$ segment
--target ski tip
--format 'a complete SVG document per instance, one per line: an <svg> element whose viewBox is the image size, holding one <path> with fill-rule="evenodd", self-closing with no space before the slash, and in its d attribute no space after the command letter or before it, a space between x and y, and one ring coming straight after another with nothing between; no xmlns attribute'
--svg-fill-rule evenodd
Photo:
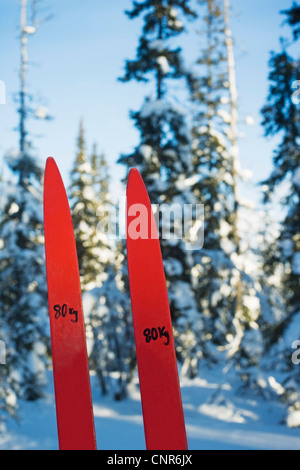
<svg viewBox="0 0 300 470"><path fill-rule="evenodd" d="M139 172L137 168L134 167L129 170L129 174L132 173L140 174L139 173Z"/></svg>
<svg viewBox="0 0 300 470"><path fill-rule="evenodd" d="M50 167L57 167L55 160L52 156L48 156L50 157L47 157L46 162L46 169Z"/></svg>
<svg viewBox="0 0 300 470"><path fill-rule="evenodd" d="M53 157L49 156L46 160L45 170L44 175L44 188L51 186L54 184L56 185L58 184L64 186L64 185L60 171L57 164L56 163L55 159Z"/></svg>
<svg viewBox="0 0 300 470"><path fill-rule="evenodd" d="M151 203L147 189L144 181L139 171L135 168L131 168L128 175L126 192L127 204L127 209L131 205L136 203L140 203L146 205L151 205Z"/></svg>
<svg viewBox="0 0 300 470"><path fill-rule="evenodd" d="M131 168L128 175L127 184L127 188L128 190L129 185L133 185L135 183L141 182L144 184L142 177L139 171L135 168Z"/></svg>
<svg viewBox="0 0 300 470"><path fill-rule="evenodd" d="M45 171L45 178L53 178L53 177L61 179L61 174L57 164L55 160L52 156L48 156L46 160Z"/></svg>
<svg viewBox="0 0 300 470"><path fill-rule="evenodd" d="M131 177L139 177L137 176L141 177L141 176L137 168L131 168L129 171L128 177L128 181Z"/></svg>

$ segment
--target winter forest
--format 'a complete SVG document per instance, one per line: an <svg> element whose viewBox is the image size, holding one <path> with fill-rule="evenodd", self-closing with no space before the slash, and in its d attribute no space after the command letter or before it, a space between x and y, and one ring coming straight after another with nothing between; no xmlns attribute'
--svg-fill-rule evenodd
<svg viewBox="0 0 300 470"><path fill-rule="evenodd" d="M46 157L53 156L62 172L71 210L79 264L90 374L99 416L99 448L103 432L117 450L113 428L104 425L117 410L130 410L138 402L138 378L132 318L125 239L122 233L119 199L125 190L129 169L136 167L142 175L152 204L204 205L202 248L188 250L181 238L161 238L160 243L165 272L188 435L194 448L207 448L206 432L196 441L196 426L226 431L225 423L244 429L262 432L251 404L259 404L269 433L275 428L299 450L300 404L300 74L299 50L300 28L300 4L296 1L250 1L247 8L273 10L274 27L279 33L264 59L266 76L257 70L248 79L248 100L256 102L261 137L267 144L252 155L266 171L252 175L243 154L243 132L254 124L252 114L240 111L239 60L246 62L233 26L243 3L231 0L133 0L106 2L27 0L0 1L1 52L8 48L0 62L0 113L1 117L0 176L0 449L29 447L22 425L24 415L42 414L50 402L55 436L55 408L51 385L53 379L45 257L43 217L43 182ZM109 60L115 73L113 80L128 104L125 129L117 124L119 117L105 108L94 110L93 124L99 133L94 140L81 104L87 95L91 106L105 98L92 98L93 78L98 48L105 49L108 57L113 44L105 41L105 34L111 29L116 41L123 27L129 34L128 44L120 45L120 58L111 53ZM66 95L77 92L75 114L61 103L57 110L50 97L58 82ZM86 81L81 88L73 88L71 74L59 71L68 60L76 61ZM59 31L71 10L78 41L73 47L66 31L65 36ZM113 103L115 99L99 62L97 66L103 94ZM99 27L93 33L94 43L86 51L83 40L93 16ZM263 42L262 22L250 29L243 14L239 21L251 30L256 40ZM255 82L265 80L265 95L261 102L255 101ZM122 149L116 154L103 146L104 131L108 141ZM46 146L41 144L59 117L63 116ZM61 54L65 47L77 48L72 58ZM211 437L208 447L217 449L220 444ZM61 44L54 38L56 28ZM135 449L134 441L126 448ZM127 433L123 416L122 429ZM54 154L61 145L62 153Z"/></svg>

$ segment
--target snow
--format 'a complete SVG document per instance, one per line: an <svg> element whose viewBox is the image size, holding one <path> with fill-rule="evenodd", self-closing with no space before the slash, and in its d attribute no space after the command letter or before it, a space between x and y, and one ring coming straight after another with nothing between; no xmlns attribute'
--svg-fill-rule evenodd
<svg viewBox="0 0 300 470"><path fill-rule="evenodd" d="M152 152L152 148L151 146L146 144L143 144L139 146L138 150L141 155L142 155L145 160L149 160L151 158Z"/></svg>
<svg viewBox="0 0 300 470"><path fill-rule="evenodd" d="M23 27L23 32L30 35L36 33L36 27L29 25L27 25Z"/></svg>
<svg viewBox="0 0 300 470"><path fill-rule="evenodd" d="M156 114L157 116L161 116L169 110L169 105L164 102L164 101L160 100L157 100L153 101L149 101L144 104L141 110L140 114L142 118L146 118L153 114Z"/></svg>
<svg viewBox="0 0 300 470"><path fill-rule="evenodd" d="M11 215L18 212L19 210L19 206L14 202L12 202L8 211L9 215Z"/></svg>
<svg viewBox="0 0 300 470"><path fill-rule="evenodd" d="M234 180L233 179L232 174L228 172L227 172L222 175L222 177L223 181L228 185L233 185Z"/></svg>
<svg viewBox="0 0 300 470"><path fill-rule="evenodd" d="M300 429L292 427L299 415L299 411L291 414L291 427L280 424L284 408L282 404L264 400L237 395L230 377L223 376L224 383L220 383L221 370L211 370L205 373L205 378L181 379L181 388L189 450L300 450ZM108 397L102 397L97 386L96 377L91 375L92 390L97 446L99 450L145 450L145 445L142 414L139 390L136 384L131 387L129 397L122 401L115 401ZM0 432L0 450L54 450L58 448L54 394L53 390L52 373L49 372L46 397L35 402L20 402L19 416L20 422L8 419L6 432Z"/></svg>
<svg viewBox="0 0 300 470"><path fill-rule="evenodd" d="M141 118L148 118L153 115L158 118L160 118L169 114L172 115L176 114L180 115L184 115L184 110L180 106L169 103L161 99L155 100L146 100L141 109L140 114ZM181 134L184 135L183 132L187 132L186 129L180 130Z"/></svg>
<svg viewBox="0 0 300 470"><path fill-rule="evenodd" d="M228 104L230 101L230 99L226 96L224 96L220 98L220 103L224 104Z"/></svg>
<svg viewBox="0 0 300 470"><path fill-rule="evenodd" d="M244 295L243 298L243 303L245 307L249 309L252 314L252 316L254 312L258 313L260 309L260 302L257 296L255 295Z"/></svg>
<svg viewBox="0 0 300 470"><path fill-rule="evenodd" d="M219 233L220 233L220 237L222 237L226 238L231 231L232 229L230 225L224 220L222 219L220 224L220 228Z"/></svg>
<svg viewBox="0 0 300 470"><path fill-rule="evenodd" d="M39 106L35 111L35 117L39 119L45 119L49 118L49 112L48 108L47 108L43 106Z"/></svg>
<svg viewBox="0 0 300 470"><path fill-rule="evenodd" d="M239 173L239 176L244 180L242 181L247 181L251 179L253 176L253 172L251 170L247 169L243 170L242 169Z"/></svg>
<svg viewBox="0 0 300 470"><path fill-rule="evenodd" d="M95 198L95 192L93 188L89 186L85 186L82 192L82 196L84 199L93 201Z"/></svg>
<svg viewBox="0 0 300 470"><path fill-rule="evenodd" d="M243 339L243 348L250 358L252 354L252 356L260 357L263 353L263 340L261 332L258 328L258 326L245 331ZM256 325L253 321L251 325Z"/></svg>
<svg viewBox="0 0 300 470"><path fill-rule="evenodd" d="M13 408L16 406L17 402L17 398L15 394L11 391L10 390L7 396L6 395L6 400L5 400L7 405Z"/></svg>
<svg viewBox="0 0 300 470"><path fill-rule="evenodd" d="M287 423L290 428L297 427L299 427L300 425L300 410L296 410L298 411L291 411L288 415L287 419Z"/></svg>
<svg viewBox="0 0 300 470"><path fill-rule="evenodd" d="M255 122L254 118L250 115L248 115L247 117L246 115L245 122L246 124L250 126L252 126L256 123Z"/></svg>
<svg viewBox="0 0 300 470"><path fill-rule="evenodd" d="M217 111L217 115L218 115L222 118L225 123L230 123L231 121L231 115L226 111L222 109L221 109Z"/></svg>
<svg viewBox="0 0 300 470"><path fill-rule="evenodd" d="M226 147L226 142L223 134L215 129L211 127L209 130L210 133L212 137L214 137L225 150ZM201 128L200 128L203 132L204 134L204 127L206 126L201 126Z"/></svg>
<svg viewBox="0 0 300 470"><path fill-rule="evenodd" d="M168 25L171 27L175 28L179 30L183 27L183 23L180 20L171 18L168 22Z"/></svg>
<svg viewBox="0 0 300 470"><path fill-rule="evenodd" d="M175 8L171 7L169 11L170 18L171 17L176 18L177 16L177 12Z"/></svg>
<svg viewBox="0 0 300 470"><path fill-rule="evenodd" d="M163 74L165 75L170 71L170 67L167 58L164 56L160 56L158 57L157 57L156 61L159 66L160 69Z"/></svg>
<svg viewBox="0 0 300 470"><path fill-rule="evenodd" d="M178 179L175 184L176 184L177 189L183 191L188 188L198 183L199 179L199 175L197 174L187 178L181 175L178 178Z"/></svg>
<svg viewBox="0 0 300 470"><path fill-rule="evenodd" d="M164 41L160 39L155 39L157 40L150 41L148 44L149 49L154 50L158 51L156 52L161 52L165 49L165 45Z"/></svg>
<svg viewBox="0 0 300 470"><path fill-rule="evenodd" d="M300 310L293 315L293 316L287 328L285 329L284 334L282 340L284 344L285 348L289 349L293 346L292 345L295 340L300 339Z"/></svg>

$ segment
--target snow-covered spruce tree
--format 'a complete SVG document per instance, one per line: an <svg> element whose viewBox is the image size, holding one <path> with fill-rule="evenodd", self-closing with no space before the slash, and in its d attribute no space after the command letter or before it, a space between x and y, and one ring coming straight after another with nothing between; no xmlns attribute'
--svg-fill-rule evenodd
<svg viewBox="0 0 300 470"><path fill-rule="evenodd" d="M284 195L281 199L282 208L284 213L276 247L273 251L273 256L266 259L268 270L274 272L280 265L283 271L282 280L286 305L285 315L275 330L272 338L278 349L278 365L282 365L288 371L285 386L285 397L289 405L287 423L292 426L300 426L299 365L293 363L291 358L293 350L293 342L300 339L299 319L300 315L300 171L299 122L300 118L299 87L300 65L299 56L293 57L290 53L299 42L300 10L300 5L295 2L290 9L282 12L286 17L287 23L292 27L293 37L290 41L281 40L281 52L271 52L269 64L269 91L266 102L262 110L263 120L262 124L264 128L266 136L276 136L281 139L279 145L274 151L273 161L274 169L269 178L262 182L264 191L264 199L266 203L271 201L279 187L284 187Z"/></svg>
<svg viewBox="0 0 300 470"><path fill-rule="evenodd" d="M36 112L29 107L26 83L26 75L28 63L27 44L28 35L36 33L37 23L28 26L26 18L27 0L21 0L21 28L20 32L21 50L20 87L18 98L19 127L18 125L19 148L6 152L5 160L11 173L10 178L5 181L1 201L1 221L0 230L1 234L0 275L0 300L1 326L6 346L6 364L0 368L0 373L2 382L1 399L5 400L6 392L11 397L9 406L10 410L17 395L29 400L33 400L41 397L45 381L46 348L48 344L46 279L43 236L42 195L42 176L43 170L40 163L34 154L33 146L29 140L26 123L30 114L36 116ZM16 393L14 400L12 390Z"/></svg>
<svg viewBox="0 0 300 470"><path fill-rule="evenodd" d="M18 385L18 393L26 399L32 400L41 397L44 384L45 347L48 343L46 325L47 313L47 302L42 217L42 197L41 184L42 170L32 155L32 152L24 151L9 152L6 156L8 166L17 178L6 182L3 205L3 213L0 227L2 242L2 248L0 258L0 308L3 319L5 342L7 346L7 364L11 366L15 385Z"/></svg>
<svg viewBox="0 0 300 470"><path fill-rule="evenodd" d="M109 255L109 248L106 240L101 240L101 235L97 230L97 226L100 220L98 214L99 205L107 203L108 192L103 190L106 184L105 163L104 157L97 154L95 145L91 156L87 152L83 124L81 121L77 143L77 152L71 173L69 192L70 204L75 235L78 259L81 281L81 287L83 292L101 284L102 280L104 266L108 259Z"/></svg>
<svg viewBox="0 0 300 470"><path fill-rule="evenodd" d="M126 61L124 78L120 79L126 82L132 80L148 83L149 93L139 111L132 112L131 116L140 134L140 141L132 154L120 156L119 162L129 169L134 166L138 168L145 182L152 204L158 205L161 210L161 215L159 225L160 239L168 287L171 312L175 333L176 350L181 361L186 355L191 357L189 372L192 376L197 374L197 364L196 335L200 334L201 321L197 311L191 281L191 257L182 238L182 226L174 224L174 232L167 237L169 211L178 209L183 214L183 204L190 204L194 201L189 186L184 181L190 176L191 166L189 147L190 142L184 112L172 99L171 89L176 80L186 80L188 75L183 63L181 49L176 46L176 40L184 30L183 21L194 18L195 14L188 0L148 0L139 2L134 1L132 10L126 12L129 18L143 17L143 24L135 59Z"/></svg>
<svg viewBox="0 0 300 470"><path fill-rule="evenodd" d="M83 195L78 189L78 194L73 193L77 200L74 211L77 215L79 229L81 224L80 215L84 218L86 226L78 233L79 239L82 243L82 251L87 250L83 259L89 260L85 264L87 271L82 270L82 277L85 287L83 295L83 300L86 323L86 332L88 340L89 358L90 366L96 373L100 386L102 394L112 394L115 399L122 399L126 397L128 385L132 378L135 367L135 360L132 321L130 313L130 300L123 281L124 255L115 239L114 227L116 215L109 188L110 177L107 163L104 154L98 154L95 144L90 158L84 157L84 177L81 171L77 181L82 181ZM79 141L80 148L83 149L83 137L81 129ZM76 170L83 170L82 156ZM91 234L84 239L81 234ZM89 191L85 185L88 181ZM85 212L84 205L89 207ZM90 195L87 200L86 194ZM77 213L76 208L80 209Z"/></svg>
<svg viewBox="0 0 300 470"><path fill-rule="evenodd" d="M133 329L128 290L124 284L124 277L122 271L124 264L124 255L116 247L112 254L111 260L106 264L105 269L106 278L101 285L84 293L83 300L85 313L87 320L87 335L89 342L89 357L91 368L96 372L102 395L111 394L117 400L124 399L127 395L127 386L131 382L136 366L134 347Z"/></svg>
<svg viewBox="0 0 300 470"><path fill-rule="evenodd" d="M81 280L90 366L96 373L103 394L112 393L117 400L126 397L127 386L131 379L135 363L134 359L132 330L128 295L125 291L122 279L120 261L124 256L115 244L114 234L109 232L114 222L109 219L114 216L114 208L109 189L110 176L104 153L98 154L96 145L93 146L91 156L87 152L83 125L81 121L77 143L77 153L71 173L71 181L69 191L74 229L76 241Z"/></svg>
<svg viewBox="0 0 300 470"><path fill-rule="evenodd" d="M13 371L13 360L8 351L7 330L5 318L1 308L2 300L0 290L0 341L1 339L0 362L0 434L6 429L4 424L7 416L9 414L14 416L16 412L16 392L19 390L18 383L14 378ZM5 197L3 197L7 188L5 180L1 176L0 187L0 192L1 196L0 201L0 257L4 246L4 242L1 229L3 217L3 206L5 203ZM2 266L1 259L0 261L0 267Z"/></svg>
<svg viewBox="0 0 300 470"><path fill-rule="evenodd" d="M204 205L204 244L202 249L194 253L193 279L197 296L198 309L203 313L203 327L206 340L202 347L208 361L216 361L222 351L226 353L222 360L229 360L241 370L257 365L262 351L262 339L259 328L260 303L254 283L244 271L239 229L239 210L240 202L237 190L239 174L237 122L237 109L233 54L228 18L228 4L220 0L204 0L199 2L206 12L201 14L205 26L202 36L202 52L197 62L198 66L191 83L191 94L195 114L192 145L194 173L199 176L194 179L192 189L196 200Z"/></svg>
<svg viewBox="0 0 300 470"><path fill-rule="evenodd" d="M232 233L236 251L231 257L239 272L236 286L235 319L238 329L243 328L243 336L239 344L239 354L235 354L235 361L238 366L245 390L249 388L268 397L264 392L265 387L264 380L260 372L262 358L265 347L262 329L267 319L273 312L267 295L258 281L258 272L262 264L262 260L257 245L249 239L249 233L254 240L258 235L259 227L254 223L255 217L247 201L243 202L239 195L239 184L247 179L247 169L244 173L241 167L239 157L238 134L238 97L235 73L235 63L233 41L230 25L230 0L223 0L224 10L225 36L229 96L230 126L227 135L229 142L229 149L232 161L232 166L233 220ZM253 220L250 228L248 220Z"/></svg>

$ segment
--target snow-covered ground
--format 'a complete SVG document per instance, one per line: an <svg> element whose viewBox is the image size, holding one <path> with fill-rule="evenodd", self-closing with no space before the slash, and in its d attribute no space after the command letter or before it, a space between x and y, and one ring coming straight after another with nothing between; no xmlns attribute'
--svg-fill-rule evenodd
<svg viewBox="0 0 300 470"><path fill-rule="evenodd" d="M284 407L278 401L270 402L257 397L251 398L234 394L234 388L229 383L225 384L220 388L217 384L216 373L209 378L209 373L206 379L198 378L192 381L186 380L182 381L182 396L187 430L189 449L194 450L198 449L237 450L257 449L300 450L300 428L288 428L281 422L284 411ZM102 397L96 383L96 378L92 376L92 389L98 450L145 450L142 414L138 389L133 387L129 398L121 402L117 402L107 397ZM52 378L50 373L46 398L36 402L21 402L19 411L20 419L19 424L11 419L7 424L7 431L0 434L0 450L58 450L55 407ZM212 396L217 392L218 399L211 401Z"/></svg>

